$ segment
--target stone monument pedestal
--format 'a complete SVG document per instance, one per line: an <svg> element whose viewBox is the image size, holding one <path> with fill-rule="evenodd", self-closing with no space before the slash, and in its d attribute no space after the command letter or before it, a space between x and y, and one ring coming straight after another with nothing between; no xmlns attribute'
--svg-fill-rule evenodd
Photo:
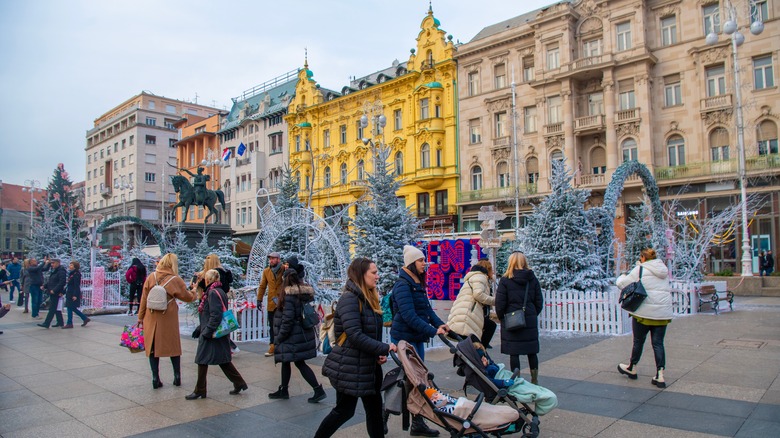
<svg viewBox="0 0 780 438"><path fill-rule="evenodd" d="M200 242L204 233L208 233L207 239L209 246L216 247L221 239L225 237L232 237L233 231L228 224L205 224L201 223L185 222L177 225L186 236L187 246L193 247Z"/></svg>

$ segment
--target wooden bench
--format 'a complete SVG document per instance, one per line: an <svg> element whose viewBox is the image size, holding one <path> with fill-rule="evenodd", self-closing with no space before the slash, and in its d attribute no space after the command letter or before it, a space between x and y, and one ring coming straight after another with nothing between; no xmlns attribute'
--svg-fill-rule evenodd
<svg viewBox="0 0 780 438"><path fill-rule="evenodd" d="M709 304L716 314L717 315L719 311L719 305L720 301L728 301L730 310L733 311L733 292L726 290L720 290L714 285L702 285L697 289L698 301L698 311L701 312L702 305Z"/></svg>

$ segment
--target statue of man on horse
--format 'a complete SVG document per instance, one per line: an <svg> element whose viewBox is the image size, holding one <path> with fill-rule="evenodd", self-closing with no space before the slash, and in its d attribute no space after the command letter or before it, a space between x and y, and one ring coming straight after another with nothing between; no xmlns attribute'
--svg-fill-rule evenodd
<svg viewBox="0 0 780 438"><path fill-rule="evenodd" d="M181 217L181 222L185 222L191 205L206 207L209 212L204 219L204 223L208 222L209 218L214 214L216 223L220 222L220 214L216 207L218 201L222 206L222 210L226 209L224 194L221 190L208 190L205 185L210 179L210 175L203 175L203 167L197 167L197 175L186 169L179 169L193 177L193 182L191 185L187 177L180 175L173 175L171 179L175 192L178 193L179 201L172 209L183 207L184 211Z"/></svg>

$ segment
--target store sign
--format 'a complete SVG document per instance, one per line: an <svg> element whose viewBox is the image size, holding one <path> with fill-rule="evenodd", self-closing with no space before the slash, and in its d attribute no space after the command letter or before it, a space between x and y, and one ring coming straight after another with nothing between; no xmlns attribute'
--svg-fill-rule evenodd
<svg viewBox="0 0 780 438"><path fill-rule="evenodd" d="M462 279L470 269L480 258L486 256L482 252L478 238L472 239L437 240L417 242L417 246L425 253L428 267L426 276L428 299L445 300L455 300L460 289Z"/></svg>

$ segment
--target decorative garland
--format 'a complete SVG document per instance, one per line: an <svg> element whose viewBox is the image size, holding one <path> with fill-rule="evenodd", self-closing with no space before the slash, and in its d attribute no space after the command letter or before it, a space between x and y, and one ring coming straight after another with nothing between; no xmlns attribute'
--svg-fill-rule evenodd
<svg viewBox="0 0 780 438"><path fill-rule="evenodd" d="M152 235L159 245L161 254L166 253L165 243L162 235L152 223L134 216L116 216L100 223L100 224L97 228L96 233L100 233L104 230L120 222L132 222L148 230Z"/></svg>

